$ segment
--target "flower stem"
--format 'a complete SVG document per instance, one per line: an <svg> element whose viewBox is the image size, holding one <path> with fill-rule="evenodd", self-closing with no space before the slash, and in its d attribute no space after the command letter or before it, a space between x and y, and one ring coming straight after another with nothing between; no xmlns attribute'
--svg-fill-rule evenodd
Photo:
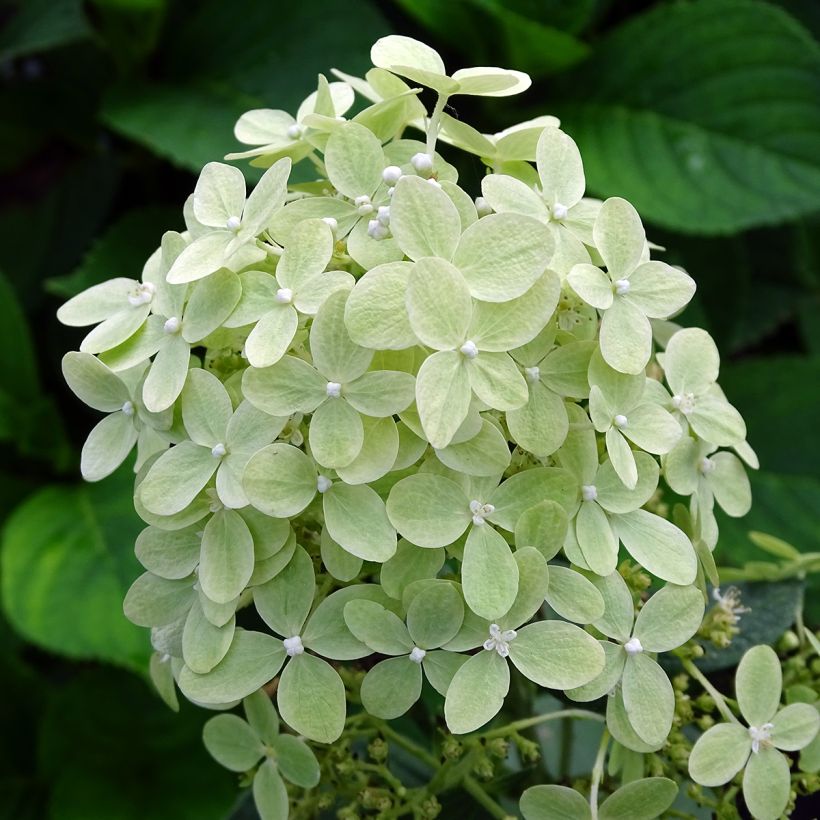
<svg viewBox="0 0 820 820"><path fill-rule="evenodd" d="M739 722L730 709L724 698L721 694L709 681L690 659L681 659L683 667L688 674L699 682L704 689L713 699L720 713L727 721L739 724Z"/></svg>
<svg viewBox="0 0 820 820"><path fill-rule="evenodd" d="M592 776L590 792L590 810L592 820L597 820L598 814L598 792L600 783L603 777L604 765L605 758L610 738L608 730L604 728L592 772Z"/></svg>
<svg viewBox="0 0 820 820"><path fill-rule="evenodd" d="M485 739L499 736L503 736L529 728L551 720L576 718L594 720L602 722L606 719L598 713L581 709L569 709L540 715L515 721L482 734Z"/></svg>
<svg viewBox="0 0 820 820"><path fill-rule="evenodd" d="M464 778L462 785L467 792L488 812L490 816L499 820L507 820L510 816L501 805L491 798L480 784L470 776Z"/></svg>
<svg viewBox="0 0 820 820"><path fill-rule="evenodd" d="M434 153L437 138L440 128L440 123L441 115L448 100L448 95L439 92L437 101L428 123L426 143L426 152L432 157Z"/></svg>

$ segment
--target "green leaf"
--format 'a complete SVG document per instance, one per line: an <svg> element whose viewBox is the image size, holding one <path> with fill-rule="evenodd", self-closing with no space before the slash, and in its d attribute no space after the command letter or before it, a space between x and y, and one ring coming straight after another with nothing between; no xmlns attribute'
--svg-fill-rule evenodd
<svg viewBox="0 0 820 820"><path fill-rule="evenodd" d="M22 5L15 15L7 23L0 38L0 60L7 61L23 56L63 46L90 37L92 32L83 10L83 4L78 0L33 0Z"/></svg>
<svg viewBox="0 0 820 820"><path fill-rule="evenodd" d="M778 656L770 646L760 645L750 649L745 653L738 666L735 678L735 685L738 704L743 716L750 725L759 727L771 721L780 704L782 689L782 673Z"/></svg>
<svg viewBox="0 0 820 820"><path fill-rule="evenodd" d="M283 720L295 731L311 740L322 743L331 743L339 737L343 730L346 713L345 688L339 675L326 661L305 653L291 658L280 678L277 694L278 709Z"/></svg>
<svg viewBox="0 0 820 820"><path fill-rule="evenodd" d="M264 754L264 749L257 735L246 721L233 714L220 714L210 719L203 728L203 743L210 754L223 766L234 772L245 772L252 768Z"/></svg>
<svg viewBox="0 0 820 820"><path fill-rule="evenodd" d="M568 787L550 784L530 787L523 792L520 799L520 809L525 820L587 820L592 816L589 804L579 792Z"/></svg>
<svg viewBox="0 0 820 820"><path fill-rule="evenodd" d="M372 715L385 719L394 719L404 714L418 699L421 693L422 683L421 665L406 656L389 658L380 662L368 671L361 685L362 706Z"/></svg>
<svg viewBox="0 0 820 820"><path fill-rule="evenodd" d="M44 487L18 507L6 522L2 544L2 594L5 613L16 629L30 641L49 650L75 658L106 660L136 670L145 669L150 655L147 633L128 622L122 613L122 599L130 583L140 572L131 548L141 524L132 511L130 490L132 479L129 468L124 468L111 479L99 485L75 487Z"/></svg>
<svg viewBox="0 0 820 820"><path fill-rule="evenodd" d="M756 820L777 820L785 811L789 798L791 787L789 764L786 758L776 749L762 748L756 753L752 753L744 771L742 789L747 808Z"/></svg>
<svg viewBox="0 0 820 820"><path fill-rule="evenodd" d="M671 806L678 794L678 786L674 781L663 777L650 777L627 783L608 797L599 808L599 820L653 820L661 815Z"/></svg>
<svg viewBox="0 0 820 820"><path fill-rule="evenodd" d="M471 656L456 672L448 688L445 703L445 717L448 729L455 734L462 734L478 729L494 717L500 709L509 688L509 667L506 661L494 651L481 650L478 654Z"/></svg>
<svg viewBox="0 0 820 820"><path fill-rule="evenodd" d="M623 193L654 223L678 230L713 234L785 221L815 209L813 192L820 182L820 168L806 136L820 131L820 120L815 107L820 50L810 34L781 8L748 0L719 0L715 2L656 8L633 18L605 38L578 74L566 77L566 101L555 110L582 149L589 187L597 194ZM771 130L758 113L764 108L781 126ZM784 99L777 76L789 76L790 98ZM663 190L642 184L648 178L669 180ZM734 112L730 120L724 116L728 107ZM627 159L613 164L612 155Z"/></svg>

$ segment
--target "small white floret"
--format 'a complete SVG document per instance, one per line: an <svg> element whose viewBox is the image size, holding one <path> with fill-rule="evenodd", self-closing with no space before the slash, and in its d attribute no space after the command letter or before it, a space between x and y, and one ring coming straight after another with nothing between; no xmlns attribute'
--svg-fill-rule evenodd
<svg viewBox="0 0 820 820"><path fill-rule="evenodd" d="M221 458L226 455L227 451L226 447L224 443L218 443L212 447L211 451L211 455L215 458Z"/></svg>
<svg viewBox="0 0 820 820"><path fill-rule="evenodd" d="M584 501L595 501L597 498L597 488L593 485L583 485L581 488L582 497Z"/></svg>
<svg viewBox="0 0 820 820"><path fill-rule="evenodd" d="M389 228L378 219L372 219L368 221L367 235L377 241L385 240L390 234Z"/></svg>
<svg viewBox="0 0 820 820"><path fill-rule="evenodd" d="M509 657L509 644L517 637L517 632L511 629L502 631L497 624L491 624L489 628L490 637L483 644L484 649L490 651L495 651L503 658Z"/></svg>
<svg viewBox="0 0 820 820"><path fill-rule="evenodd" d="M129 417L133 416L135 411L134 404L129 400L122 405L121 410L123 414Z"/></svg>
<svg viewBox="0 0 820 820"><path fill-rule="evenodd" d="M302 641L301 636L297 635L289 638L285 638L283 641L284 647L288 656L292 657L298 655L303 654L305 650Z"/></svg>
<svg viewBox="0 0 820 820"><path fill-rule="evenodd" d="M228 230L234 231L238 230L241 224L240 217L236 216L230 216L226 222L226 226Z"/></svg>
<svg viewBox="0 0 820 820"><path fill-rule="evenodd" d="M484 525L486 517L492 514L495 510L494 505L483 503L477 500L472 500L469 505L470 510L472 514L472 520L474 524L479 526Z"/></svg>
<svg viewBox="0 0 820 820"><path fill-rule="evenodd" d="M427 153L419 152L412 156L410 162L414 169L420 174L426 174L432 172L433 168L433 157Z"/></svg>
<svg viewBox="0 0 820 820"><path fill-rule="evenodd" d="M338 229L338 222L335 218L331 217L325 217L321 220L330 227L331 231L335 234Z"/></svg>
<svg viewBox="0 0 820 820"><path fill-rule="evenodd" d="M297 140L301 138L304 132L304 127L297 123L294 123L288 127L286 132L288 137L293 140Z"/></svg>
<svg viewBox="0 0 820 820"><path fill-rule="evenodd" d="M138 284L133 293L128 296L128 300L131 305L135 307L150 303L152 300L155 293L155 287L151 282Z"/></svg>
<svg viewBox="0 0 820 820"><path fill-rule="evenodd" d="M329 381L326 386L326 395L331 398L339 398L341 394L342 385L340 383Z"/></svg>
<svg viewBox="0 0 820 820"><path fill-rule="evenodd" d="M672 397L672 404L677 409L685 416L687 416L692 413L695 407L695 397L693 393L688 392L683 394L678 394Z"/></svg>
<svg viewBox="0 0 820 820"><path fill-rule="evenodd" d="M560 203L555 203L552 208L552 219L558 221L563 220L567 217L568 213L568 207Z"/></svg>
<svg viewBox="0 0 820 820"><path fill-rule="evenodd" d="M614 415L613 423L617 428L622 429L628 427L628 419L625 415L621 414Z"/></svg>
<svg viewBox="0 0 820 820"><path fill-rule="evenodd" d="M483 217L489 215L493 213L493 209L485 198L480 196L475 199L475 204L478 216Z"/></svg>
<svg viewBox="0 0 820 820"><path fill-rule="evenodd" d="M377 212L377 218L380 223L388 227L390 223L390 206L379 206Z"/></svg>
<svg viewBox="0 0 820 820"><path fill-rule="evenodd" d="M749 735L752 741L752 753L759 753L761 745L765 747L770 745L771 732L774 727L772 723L766 723L759 727L750 726L748 730Z"/></svg>
<svg viewBox="0 0 820 820"><path fill-rule="evenodd" d="M435 178L431 177L426 180L428 184L429 184L437 188L441 189L441 184Z"/></svg>
<svg viewBox="0 0 820 820"><path fill-rule="evenodd" d="M382 178L385 183L393 187L403 175L403 173L400 167L395 165L392 165L385 168L382 174Z"/></svg>
<svg viewBox="0 0 820 820"><path fill-rule="evenodd" d="M181 323L179 317L171 317L167 319L163 326L164 333L171 335L178 333L181 327Z"/></svg>
<svg viewBox="0 0 820 820"><path fill-rule="evenodd" d="M629 656L633 656L643 652L643 648L640 640L636 637L631 637L624 645L624 649Z"/></svg>
<svg viewBox="0 0 820 820"><path fill-rule="evenodd" d="M703 457L700 461L698 467L699 471L704 475L713 471L716 466L714 461L707 457Z"/></svg>
<svg viewBox="0 0 820 820"><path fill-rule="evenodd" d="M623 296L627 294L630 290L631 285L628 279L622 279L615 280L614 285L615 293L619 296Z"/></svg>
<svg viewBox="0 0 820 820"><path fill-rule="evenodd" d="M418 647L414 647L409 655L409 659L415 663L420 664L423 660L426 655L426 651Z"/></svg>
<svg viewBox="0 0 820 820"><path fill-rule="evenodd" d="M365 195L361 195L354 199L354 204L356 207L359 215L366 215L372 213L374 209L369 196Z"/></svg>
<svg viewBox="0 0 820 820"><path fill-rule="evenodd" d="M528 382L533 383L537 383L540 379L540 368L536 366L525 368L525 376Z"/></svg>
<svg viewBox="0 0 820 820"><path fill-rule="evenodd" d="M327 477L323 475L319 475L317 479L317 489L320 494L322 494L329 490L332 485L332 480Z"/></svg>
<svg viewBox="0 0 820 820"><path fill-rule="evenodd" d="M478 354L478 349L476 345L472 340L467 340L460 348L460 352L466 357L470 359L475 358Z"/></svg>
<svg viewBox="0 0 820 820"><path fill-rule="evenodd" d="M293 293L292 289L288 288L279 288L275 295L275 299L277 303L284 304L291 304L293 300Z"/></svg>

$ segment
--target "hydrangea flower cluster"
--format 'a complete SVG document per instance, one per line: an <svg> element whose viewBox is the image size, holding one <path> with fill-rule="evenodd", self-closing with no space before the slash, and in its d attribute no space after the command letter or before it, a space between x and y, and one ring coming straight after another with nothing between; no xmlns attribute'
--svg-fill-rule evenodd
<svg viewBox="0 0 820 820"><path fill-rule="evenodd" d="M637 753L659 749L670 731L674 709L672 685L655 658L688 642L702 622L707 578L714 583L715 501L730 515L743 515L751 501L742 461L757 467L741 418L717 385L719 354L707 333L669 322L691 300L696 284L685 272L657 259L635 209L624 198L588 199L579 149L553 117L539 118L488 136L444 112L454 95L506 96L527 90L527 75L499 68L467 68L448 74L437 52L404 36L377 41L367 77L324 78L298 111L251 110L236 123L236 138L250 148L229 156L266 169L249 196L240 170L218 162L207 164L184 208L185 231L168 231L137 281L113 279L77 295L58 311L64 324L94 327L63 363L66 382L84 402L108 414L92 431L82 453L82 475L95 482L116 470L137 444L135 506L146 525L135 547L145 571L126 595L125 614L152 632L154 682L172 704L177 688L192 702L222 711L243 702L248 720L222 713L207 724L204 741L216 758L233 771L254 771L253 791L263 818L287 816L286 780L307 789L320 777L312 751L292 734L282 734L267 692L273 691L283 724L315 744L333 743L344 731L349 700L383 720L402 716L418 699L425 681L443 697L443 720L454 735L480 729L501 710L514 674L583 702L609 694L606 719L614 741ZM488 167L479 192L466 192L436 143L477 154ZM617 566L622 549L661 586L638 613ZM674 524L656 512L659 487L689 498L688 512ZM373 655L359 691L349 691L338 671ZM288 184L292 163L315 166L315 182ZM738 745L767 744L768 710L757 740L731 735ZM433 90L438 102L429 114L419 100L420 87ZM365 102L352 117L355 94Z"/></svg>

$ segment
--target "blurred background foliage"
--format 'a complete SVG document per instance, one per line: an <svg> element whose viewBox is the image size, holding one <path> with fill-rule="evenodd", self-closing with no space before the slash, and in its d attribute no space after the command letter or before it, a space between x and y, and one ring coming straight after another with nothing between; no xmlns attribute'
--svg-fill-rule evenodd
<svg viewBox="0 0 820 820"><path fill-rule="evenodd" d="M814 0L698 0L673 2L578 0L316 0L287 4L250 0L0 0L0 440L3 446L0 480L2 615L0 619L0 818L79 820L225 818L235 810L235 781L202 752L199 735L204 715L186 706L178 717L166 709L145 684L149 637L122 616L121 597L139 570L131 548L140 524L132 509L130 473L125 470L97 486L78 482L79 447L96 419L65 389L60 374L60 355L80 342L78 332L58 327L53 314L62 299L111 276L137 277L164 230L182 228L181 206L201 166L235 148L231 127L242 112L255 107L294 109L331 65L353 74L366 70L370 43L390 31L416 36L439 48L450 65L497 64L530 71L534 88L515 101L460 98L454 114L490 132L541 113L554 113L582 148L590 194L632 199L670 263L683 265L698 281L698 295L683 320L710 330L724 354L721 383L748 421L750 441L760 455L752 512L742 521L723 520L718 560L731 566L774 559L749 541L748 530L771 532L805 552L820 551L820 217L820 5ZM761 640L771 641L790 624L803 582L793 579L755 591ZM820 625L818 586L806 596L808 622ZM459 169L477 188L482 166L468 159ZM784 574L774 565L760 565L757 576Z"/></svg>

